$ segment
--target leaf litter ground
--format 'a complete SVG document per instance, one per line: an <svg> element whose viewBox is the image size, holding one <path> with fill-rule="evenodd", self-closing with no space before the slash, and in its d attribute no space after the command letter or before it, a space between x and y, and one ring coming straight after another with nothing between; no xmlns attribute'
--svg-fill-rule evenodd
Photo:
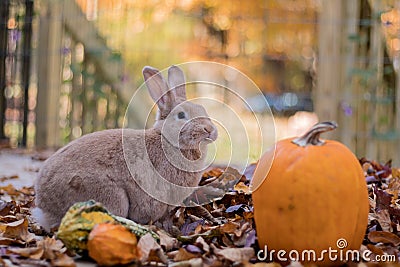
<svg viewBox="0 0 400 267"><path fill-rule="evenodd" d="M160 243L156 242L149 234L139 239L138 244L142 254L139 262L132 262L130 266L140 265L179 266L281 266L277 263L258 262L255 252L259 251L253 217L253 209L249 187L250 181L256 165L251 163L242 176L235 169L213 168L204 173L201 184L205 186L187 201L202 202L206 199L213 200L209 203L196 208L176 208L172 214L170 225L167 225L174 237L161 230L155 225L150 228L160 235ZM19 178L18 173L0 177L0 266L79 266L82 261L95 265L89 258L81 258L68 251L62 242L50 234L46 234L30 217L30 209L34 204L34 190L32 186L17 188L8 182ZM370 250L372 259L378 255L394 255L397 261L378 264L373 262L348 263L349 266L399 266L398 261L400 245L400 169L391 166L390 162L383 164L362 158L360 163L364 171L369 193L370 203L369 223L361 251ZM31 155L33 159L41 161L47 157L48 153ZM36 173L39 168L35 167L30 170ZM298 263L292 263L293 266L302 266Z"/></svg>

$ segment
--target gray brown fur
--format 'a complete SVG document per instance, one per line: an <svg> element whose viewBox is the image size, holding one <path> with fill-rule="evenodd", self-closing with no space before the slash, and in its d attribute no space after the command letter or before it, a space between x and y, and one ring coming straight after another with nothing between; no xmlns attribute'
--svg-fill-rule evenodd
<svg viewBox="0 0 400 267"><path fill-rule="evenodd" d="M159 107L156 121L153 127L147 130L115 129L96 132L83 136L60 149L45 162L39 173L35 184L36 198L36 207L33 211L34 216L42 226L47 229L58 226L67 209L74 203L91 199L101 202L113 214L126 217L140 223L162 220L168 210L174 205L181 203L183 195L189 195L190 191L179 194L170 191L174 187L162 181L166 180L175 185L192 187L197 186L201 178L207 144L217 139L217 129L211 121L203 107L186 100L183 72L178 67L172 66L169 70L168 84L163 78L159 71L150 67L144 67L143 74L150 94ZM142 190L142 186L152 186L171 197L171 203L167 204L154 198ZM177 114L183 111L187 118L178 120ZM156 179L157 175L166 179ZM171 159L175 165L171 164Z"/></svg>

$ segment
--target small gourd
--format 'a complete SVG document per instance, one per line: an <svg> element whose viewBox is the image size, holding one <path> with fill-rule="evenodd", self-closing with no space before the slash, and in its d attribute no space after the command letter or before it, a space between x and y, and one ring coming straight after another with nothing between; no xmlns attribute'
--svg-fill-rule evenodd
<svg viewBox="0 0 400 267"><path fill-rule="evenodd" d="M325 255L322 261L298 258L304 262L315 262L319 265L333 265L340 264L340 250L344 255L347 250L358 250L364 237L368 221L369 205L368 194L364 175L361 167L355 155L344 145L336 141L318 139L321 133L335 129L337 125L333 122L325 122L314 125L305 135L297 139L291 138L277 142L274 150L267 151L260 159L255 172L251 187L257 236L261 250L275 251L275 257L278 250L286 251L286 259L290 251L295 250L300 254L305 250L315 250L317 260L321 255L322 251L330 248L338 251L336 261Z"/></svg>
<svg viewBox="0 0 400 267"><path fill-rule="evenodd" d="M135 235L126 228L120 224L102 223L96 225L90 233L88 239L87 247L89 256L96 261L99 266L110 266L127 264L135 260L139 260L140 256L140 250L137 245L137 239Z"/></svg>
<svg viewBox="0 0 400 267"><path fill-rule="evenodd" d="M61 240L69 250L71 250L79 254L86 254L88 238L89 234L95 226L95 225L103 223L117 223L123 226L138 237L140 237L148 233L152 235L154 239L159 240L159 236L147 227L134 222L125 218L111 214L102 204L93 200L90 200L85 202L78 202L71 206L63 218L56 234L57 238Z"/></svg>

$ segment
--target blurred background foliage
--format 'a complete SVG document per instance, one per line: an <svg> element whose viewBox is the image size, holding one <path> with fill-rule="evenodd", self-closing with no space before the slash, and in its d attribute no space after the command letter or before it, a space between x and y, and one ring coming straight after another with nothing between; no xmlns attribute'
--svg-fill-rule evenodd
<svg viewBox="0 0 400 267"><path fill-rule="evenodd" d="M187 77L197 80L210 79L228 87L237 88L237 93L242 96L259 116L259 123L269 128L261 139L251 113L229 94L219 92L217 88L196 88L191 96L205 94L235 108L238 118L223 117L228 126L232 127L231 138L241 138L240 124L246 124L250 142L255 145L251 152L251 158L255 160L259 155L257 148L264 137L264 149L273 144L273 140L301 134L318 120L337 120L340 128L328 137L340 140L360 157L364 156L383 161L391 159L400 164L400 93L400 2L395 0L255 0L251 1L185 0L1 0L0 52L0 123L0 138L6 146L47 147L58 147L84 134L99 130L124 126L126 110L131 96L143 82L141 71L146 64L162 70L173 64L198 61L219 62L235 68L250 78L261 91L227 69L210 67L184 68ZM151 103L146 95L128 111L129 125L143 126L144 112ZM206 109L217 116L226 115L218 106L211 106ZM228 136L220 136L222 147L229 147ZM270 116L266 101L275 116Z"/></svg>
<svg viewBox="0 0 400 267"><path fill-rule="evenodd" d="M94 22L109 46L125 60L127 76L137 88L142 84L141 70L145 64L164 69L170 65L191 61L212 61L222 63L238 69L250 78L266 96L275 114L284 116L293 115L299 110L313 111L311 96L317 48L318 34L317 16L320 5L319 1L310 0L290 1L265 1L261 0L249 1L185 0L159 0L141 1L119 0L76 0L88 19ZM224 127L230 129L229 135L224 134L221 127L217 149L219 154L217 162L229 159L238 162L245 160L249 153L251 161L257 160L263 150L272 145L276 137L280 139L290 135L298 134L309 127L316 119L314 114L300 116L300 121L292 120L291 130L287 130L287 124L278 122L280 126L275 133L274 124L270 116L261 118L261 124L269 126L263 130L263 140L260 140L260 129L254 129L252 115L245 109L236 109L238 116L231 116L220 107L206 106L209 113L217 119L218 114L224 113ZM244 87L238 90L239 94L247 99L255 110L261 113L268 113L264 106L257 104L260 100L259 91ZM248 141L240 139L248 134L250 145L239 149L238 145ZM298 98L310 100L293 108L286 104L299 103ZM229 105L239 107L230 100L225 97L220 100ZM229 84L229 76L219 80L219 84ZM197 77L205 80L211 74L201 73ZM240 119L246 124L246 132L242 131ZM230 84L241 82L235 79ZM198 72L208 72L199 68ZM214 94L209 97L220 98Z"/></svg>
<svg viewBox="0 0 400 267"><path fill-rule="evenodd" d="M121 0L76 0L90 20L95 21L101 33L107 40L108 45L122 54L127 63L129 73L140 74L143 63L163 68L175 63L179 63L187 61L210 60L230 65L248 74L263 91L278 93L285 90L310 91L312 86L313 63L316 55L317 33L317 14L320 3L314 0L285 0L281 1L271 0L240 1L196 0L157 0L143 1Z"/></svg>

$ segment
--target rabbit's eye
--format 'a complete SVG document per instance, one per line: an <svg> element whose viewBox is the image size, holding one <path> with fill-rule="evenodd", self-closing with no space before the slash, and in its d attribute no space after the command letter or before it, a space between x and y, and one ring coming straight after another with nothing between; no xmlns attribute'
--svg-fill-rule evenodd
<svg viewBox="0 0 400 267"><path fill-rule="evenodd" d="M178 119L185 119L186 117L186 116L185 112L182 112L182 111L177 114Z"/></svg>

